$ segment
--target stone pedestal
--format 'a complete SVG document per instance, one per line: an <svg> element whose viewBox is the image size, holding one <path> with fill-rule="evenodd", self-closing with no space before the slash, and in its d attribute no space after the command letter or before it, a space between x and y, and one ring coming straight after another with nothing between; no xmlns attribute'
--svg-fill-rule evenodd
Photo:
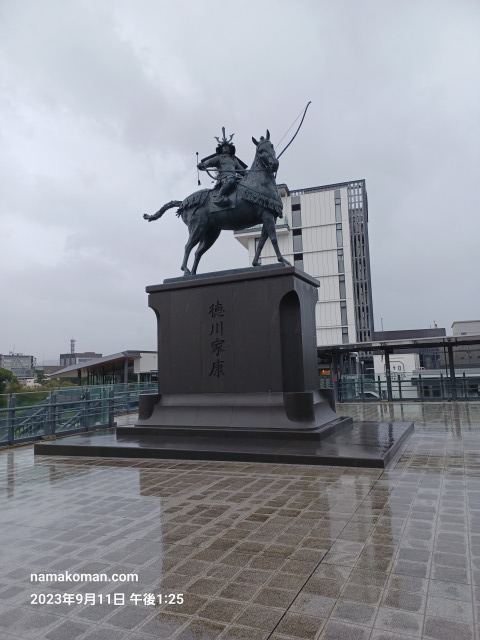
<svg viewBox="0 0 480 640"><path fill-rule="evenodd" d="M319 282L295 268L278 265L181 278L148 288L149 304L156 313L158 326L159 393L140 396L139 421L133 426L118 427L114 433L87 434L34 445L36 454L54 455L260 462L291 464L362 466L385 468L413 429L413 423L354 422L335 413L332 394L317 390L318 381L315 330L315 308Z"/></svg>
<svg viewBox="0 0 480 640"><path fill-rule="evenodd" d="M256 268L240 269L166 280L163 285L148 286L149 304L157 316L158 334L159 393L141 396L139 418L134 430L144 427L161 427L164 434L166 430L193 430L197 434L218 430L239 431L317 433L326 425L338 422L331 394L318 389L315 313L319 282L296 268L275 265Z"/></svg>

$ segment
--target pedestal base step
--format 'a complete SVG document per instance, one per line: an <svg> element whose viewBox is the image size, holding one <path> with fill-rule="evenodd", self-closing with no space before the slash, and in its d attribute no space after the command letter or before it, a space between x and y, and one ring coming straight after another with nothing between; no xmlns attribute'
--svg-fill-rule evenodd
<svg viewBox="0 0 480 640"><path fill-rule="evenodd" d="M36 443L34 449L36 455L101 457L148 458L191 460L208 460L318 465L349 466L379 468L385 467L414 428L413 423L401 422L354 422L320 440L290 437L286 439L283 433L281 438L271 434L254 437L250 434L229 434L224 432L206 436L179 434L177 428L174 433L160 435L147 435L144 428L132 427L133 434L125 435L121 430L67 437L48 443L44 442Z"/></svg>

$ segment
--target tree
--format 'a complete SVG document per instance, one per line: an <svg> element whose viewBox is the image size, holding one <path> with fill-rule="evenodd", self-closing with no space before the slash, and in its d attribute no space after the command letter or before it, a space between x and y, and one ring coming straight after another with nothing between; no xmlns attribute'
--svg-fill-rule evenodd
<svg viewBox="0 0 480 640"><path fill-rule="evenodd" d="M17 377L10 371L4 368L0 368L0 394L4 394L7 384L18 383Z"/></svg>

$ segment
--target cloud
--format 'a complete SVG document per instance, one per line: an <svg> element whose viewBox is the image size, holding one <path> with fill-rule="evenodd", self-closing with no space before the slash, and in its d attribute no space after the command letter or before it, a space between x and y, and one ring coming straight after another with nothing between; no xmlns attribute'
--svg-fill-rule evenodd
<svg viewBox="0 0 480 640"><path fill-rule="evenodd" d="M238 156L250 165L255 153L250 136L260 137L268 127L276 144L309 100L313 100L302 130L282 159L277 180L298 188L366 178L369 198L370 242L375 317L383 317L385 329L424 327L434 321L448 328L453 320L479 316L470 278L478 269L477 239L480 232L473 187L478 180L480 142L478 64L480 53L480 9L477 2L437 0L317 2L313 0L244 2L239 6L212 0L208 4L180 0L174 3L118 0L24 1L4 0L0 6L0 259L2 303L0 353L14 345L22 351L53 358L66 349L73 334L80 349L106 353L125 348L153 348L156 339L153 315L146 305L145 286L178 275L188 231L172 210L154 224L141 220L144 212L152 213L167 201L183 198L197 189L196 157L211 154L222 126L235 135ZM247 266L246 252L228 231L201 260L202 271ZM202 187L211 185L202 175Z"/></svg>

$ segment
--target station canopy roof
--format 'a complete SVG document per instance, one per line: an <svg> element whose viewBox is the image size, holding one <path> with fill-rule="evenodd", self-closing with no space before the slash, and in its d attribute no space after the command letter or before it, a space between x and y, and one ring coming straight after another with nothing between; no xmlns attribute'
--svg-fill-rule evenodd
<svg viewBox="0 0 480 640"><path fill-rule="evenodd" d="M96 371L100 371L108 366L118 368L124 364L126 360L131 361L141 358L141 355L147 353L156 353L156 351L138 350L128 350L118 353L82 362L78 364L70 365L46 376L49 377L73 377L80 371L88 371L92 372Z"/></svg>
<svg viewBox="0 0 480 640"><path fill-rule="evenodd" d="M480 335L470 335L466 336L452 336L430 337L396 340L377 340L369 342L351 343L332 345L318 346L318 353L321 354L347 352L408 350L422 349L435 347L448 348L449 344L454 347L459 346L471 346L480 345Z"/></svg>

